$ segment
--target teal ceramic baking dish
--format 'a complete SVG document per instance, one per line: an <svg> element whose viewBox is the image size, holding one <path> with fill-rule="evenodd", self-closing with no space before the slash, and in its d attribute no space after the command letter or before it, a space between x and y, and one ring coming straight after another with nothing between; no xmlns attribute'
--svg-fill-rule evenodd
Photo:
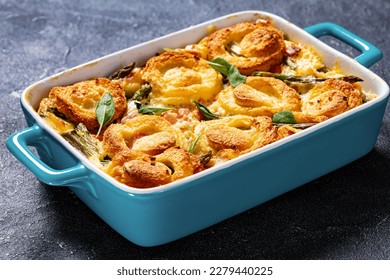
<svg viewBox="0 0 390 280"><path fill-rule="evenodd" d="M333 23L322 23L302 29L275 15L259 11L244 11L215 19L118 52L76 67L40 81L27 88L21 96L21 104L29 127L10 136L7 142L8 149L40 180L48 185L68 187L99 216L118 232L133 243L143 246L155 246L178 239L212 225L258 205L306 183L338 168L368 153L375 145L388 99L389 87L383 80L367 68L382 58L382 53L373 45L345 29ZM322 55L326 65L332 65L337 61L344 72L364 78L363 86L364 90L376 93L376 98L354 109L293 135L252 152L194 175L167 185L149 189L138 189L122 185L93 165L41 119L35 111L41 99L45 97L53 86L70 84L93 77L106 76L123 66L135 61L140 65L164 47L179 47L196 42L207 33L206 29L210 24L220 28L244 21L257 19L267 17L293 41L297 41L314 46ZM334 36L360 51L361 55L353 59L331 48L316 38L325 35ZM39 156L30 151L29 146L37 148ZM281 172L277 166L288 166Z"/></svg>

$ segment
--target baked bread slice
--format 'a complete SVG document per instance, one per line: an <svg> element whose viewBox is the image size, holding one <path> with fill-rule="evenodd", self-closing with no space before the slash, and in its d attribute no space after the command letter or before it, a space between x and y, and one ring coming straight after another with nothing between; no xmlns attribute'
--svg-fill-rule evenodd
<svg viewBox="0 0 390 280"><path fill-rule="evenodd" d="M219 57L225 59L239 69L242 74L250 75L255 71L269 71L272 66L281 63L284 55L285 45L282 32L275 28L270 22L261 20L256 22L244 22L225 28L218 30L210 35L208 39L208 58L211 60Z"/></svg>
<svg viewBox="0 0 390 280"><path fill-rule="evenodd" d="M96 133L99 127L99 124L96 117L95 110L98 103L105 93L110 93L112 96L115 103L115 110L114 114L107 126L121 116L126 111L127 105L125 94L121 86L118 82L112 81L106 78L95 78L97 79L84 81L68 86L59 86L52 88L49 94L49 97L52 101L52 106L61 113L65 115L68 120L74 123L83 123L91 133Z"/></svg>

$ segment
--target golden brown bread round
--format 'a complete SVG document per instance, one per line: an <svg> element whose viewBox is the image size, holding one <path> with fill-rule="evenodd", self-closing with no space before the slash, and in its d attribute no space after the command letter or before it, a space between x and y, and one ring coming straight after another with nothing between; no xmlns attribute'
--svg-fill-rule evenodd
<svg viewBox="0 0 390 280"><path fill-rule="evenodd" d="M84 81L68 86L59 86L52 88L49 94L49 99L51 99L53 105L58 111L66 116L68 120L74 123L82 123L92 132L96 132L99 127L99 124L96 119L95 108L102 97L107 91L111 94L115 103L115 110L114 114L107 126L121 116L126 111L127 105L124 91L119 83L105 78L96 78L98 79Z"/></svg>
<svg viewBox="0 0 390 280"><path fill-rule="evenodd" d="M248 77L246 83L240 85L234 88L232 87L228 87L219 94L217 102L210 107L215 111L220 111L222 115L237 115L262 116L267 116L271 117L276 113L283 110L299 111L301 102L299 94L280 80L274 78L264 77Z"/></svg>
<svg viewBox="0 0 390 280"><path fill-rule="evenodd" d="M199 170L200 166L199 158L190 153L185 150L178 147L172 147L160 154L155 157L155 160L164 164L170 168L172 172L171 175L172 181L174 181L186 177L195 173L195 171Z"/></svg>
<svg viewBox="0 0 390 280"><path fill-rule="evenodd" d="M141 188L148 188L166 184L191 175L201 170L201 165L199 158L178 147L171 147L155 157L146 156L140 153L129 150L123 150L116 155L106 169L105 172L113 177L120 182L132 187Z"/></svg>
<svg viewBox="0 0 390 280"><path fill-rule="evenodd" d="M122 178L125 180L121 183L124 183L130 186L141 188L146 188L153 187L166 184L172 181L171 177L171 171L167 165L157 162L147 162L139 160L132 160L125 163L121 170L123 171Z"/></svg>
<svg viewBox="0 0 390 280"><path fill-rule="evenodd" d="M233 26L221 29L211 34L208 40L208 56L210 60L220 57L226 60L238 68L240 72L247 75L251 75L255 71L269 71L272 66L281 63L285 47L284 43L283 34L278 30L272 26L270 22L259 21L257 22L249 22L239 23ZM240 53L229 51L232 45L240 49Z"/></svg>
<svg viewBox="0 0 390 280"><path fill-rule="evenodd" d="M315 116L323 116L329 118L335 116L360 105L363 103L364 97L362 91L357 88L352 84L335 78L331 78L322 83L317 85L310 90L302 103L302 112L308 115Z"/></svg>
<svg viewBox="0 0 390 280"><path fill-rule="evenodd" d="M134 141L133 144L132 149L136 151L142 152L151 155L156 155L161 153L167 149L176 145L176 137L172 133L165 131L161 131L163 132L158 132L151 135L144 136Z"/></svg>
<svg viewBox="0 0 390 280"><path fill-rule="evenodd" d="M144 153L150 155L156 155L171 147L179 145L180 146L182 142L182 134L176 129L165 119L163 117L151 115L139 115L122 124L113 124L108 127L103 136L103 149L108 156L112 158L118 153L124 150L132 150Z"/></svg>
<svg viewBox="0 0 390 280"><path fill-rule="evenodd" d="M170 182L171 172L167 166L163 164L154 162L151 158L145 155L126 149L118 152L106 168L105 167L105 172L120 182L133 187L144 188L152 187L168 183Z"/></svg>
<svg viewBox="0 0 390 280"><path fill-rule="evenodd" d="M252 151L277 140L277 130L272 124L271 118L267 117L253 117L241 115L235 115L237 116L225 117L220 119L202 122L195 128L195 133L200 136L197 146L193 153L200 155L206 154L208 151L212 151L215 160L220 160L224 161Z"/></svg>
<svg viewBox="0 0 390 280"><path fill-rule="evenodd" d="M192 53L185 51L169 51L149 59L143 71L142 78L151 84L152 88L152 92L149 96L151 99L151 104L178 105L187 105L192 103L192 100L202 100L204 101L212 99L222 88L222 78L221 74L211 68L206 60L200 58Z"/></svg>

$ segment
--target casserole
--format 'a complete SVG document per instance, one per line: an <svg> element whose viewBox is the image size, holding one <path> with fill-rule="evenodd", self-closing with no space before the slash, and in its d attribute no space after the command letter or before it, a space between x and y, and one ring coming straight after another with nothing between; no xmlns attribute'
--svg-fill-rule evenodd
<svg viewBox="0 0 390 280"><path fill-rule="evenodd" d="M90 62L35 83L24 91L21 97L21 102L29 127L12 135L7 142L7 146L16 157L42 181L50 185L67 186L98 215L123 236L134 243L144 246L154 246L175 240L230 217L264 202L342 166L366 154L374 147L383 116L388 97L389 89L385 82L366 68L381 59L381 52L369 43L339 26L329 23L325 23L305 28L308 32L317 37L328 34L337 37L361 51L361 55L354 60L330 48L303 30L275 15L257 11L247 11L225 16L151 41ZM46 96L51 88L58 85L70 84L93 77L106 76L116 70L134 61L141 64L154 54L167 46L174 48L194 43L207 34L206 28L211 24L219 28L248 20L255 20L264 16L269 17L277 28L288 34L292 40L314 46L321 54L326 65L333 65L337 59L343 72L363 77L363 90L375 92L376 98L358 107L299 133L217 166L163 187L158 187L151 189L135 189L120 184L94 166L42 120L36 112L40 100ZM30 151L28 146L36 146L39 157ZM281 165L289 167L282 170L276 167Z"/></svg>

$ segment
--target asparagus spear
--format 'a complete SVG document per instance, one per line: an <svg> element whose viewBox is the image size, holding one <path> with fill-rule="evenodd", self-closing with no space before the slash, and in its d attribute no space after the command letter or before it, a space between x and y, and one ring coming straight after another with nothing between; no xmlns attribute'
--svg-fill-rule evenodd
<svg viewBox="0 0 390 280"><path fill-rule="evenodd" d="M102 153L99 145L97 140L93 137L92 137L87 129L84 124L80 123L73 130L66 132L62 135L69 143L81 152L88 158L94 157L98 158Z"/></svg>
<svg viewBox="0 0 390 280"><path fill-rule="evenodd" d="M289 75L276 73L266 72L256 71L252 73L253 76L268 77L272 77L278 79L279 79L287 83L298 83L313 84L323 82L330 78L317 78L310 76L299 76ZM346 76L335 77L335 79L337 79L345 81L350 83L361 82L364 80L356 76L348 75Z"/></svg>
<svg viewBox="0 0 390 280"><path fill-rule="evenodd" d="M286 125L288 125L294 128L301 129L305 129L317 124L318 123L299 123L295 124L281 123L273 123L274 126L279 127Z"/></svg>
<svg viewBox="0 0 390 280"><path fill-rule="evenodd" d="M120 69L109 76L108 79L112 80L116 79L120 79L125 77L131 73L131 72L135 67L136 63L134 62L130 64L121 69Z"/></svg>
<svg viewBox="0 0 390 280"><path fill-rule="evenodd" d="M212 151L207 152L206 154L202 155L199 157L201 164L205 165L211 160L212 156Z"/></svg>
<svg viewBox="0 0 390 280"><path fill-rule="evenodd" d="M139 90L137 90L132 98L133 99L139 101L145 98L147 98L152 89L151 85L148 83L146 83L142 85Z"/></svg>

